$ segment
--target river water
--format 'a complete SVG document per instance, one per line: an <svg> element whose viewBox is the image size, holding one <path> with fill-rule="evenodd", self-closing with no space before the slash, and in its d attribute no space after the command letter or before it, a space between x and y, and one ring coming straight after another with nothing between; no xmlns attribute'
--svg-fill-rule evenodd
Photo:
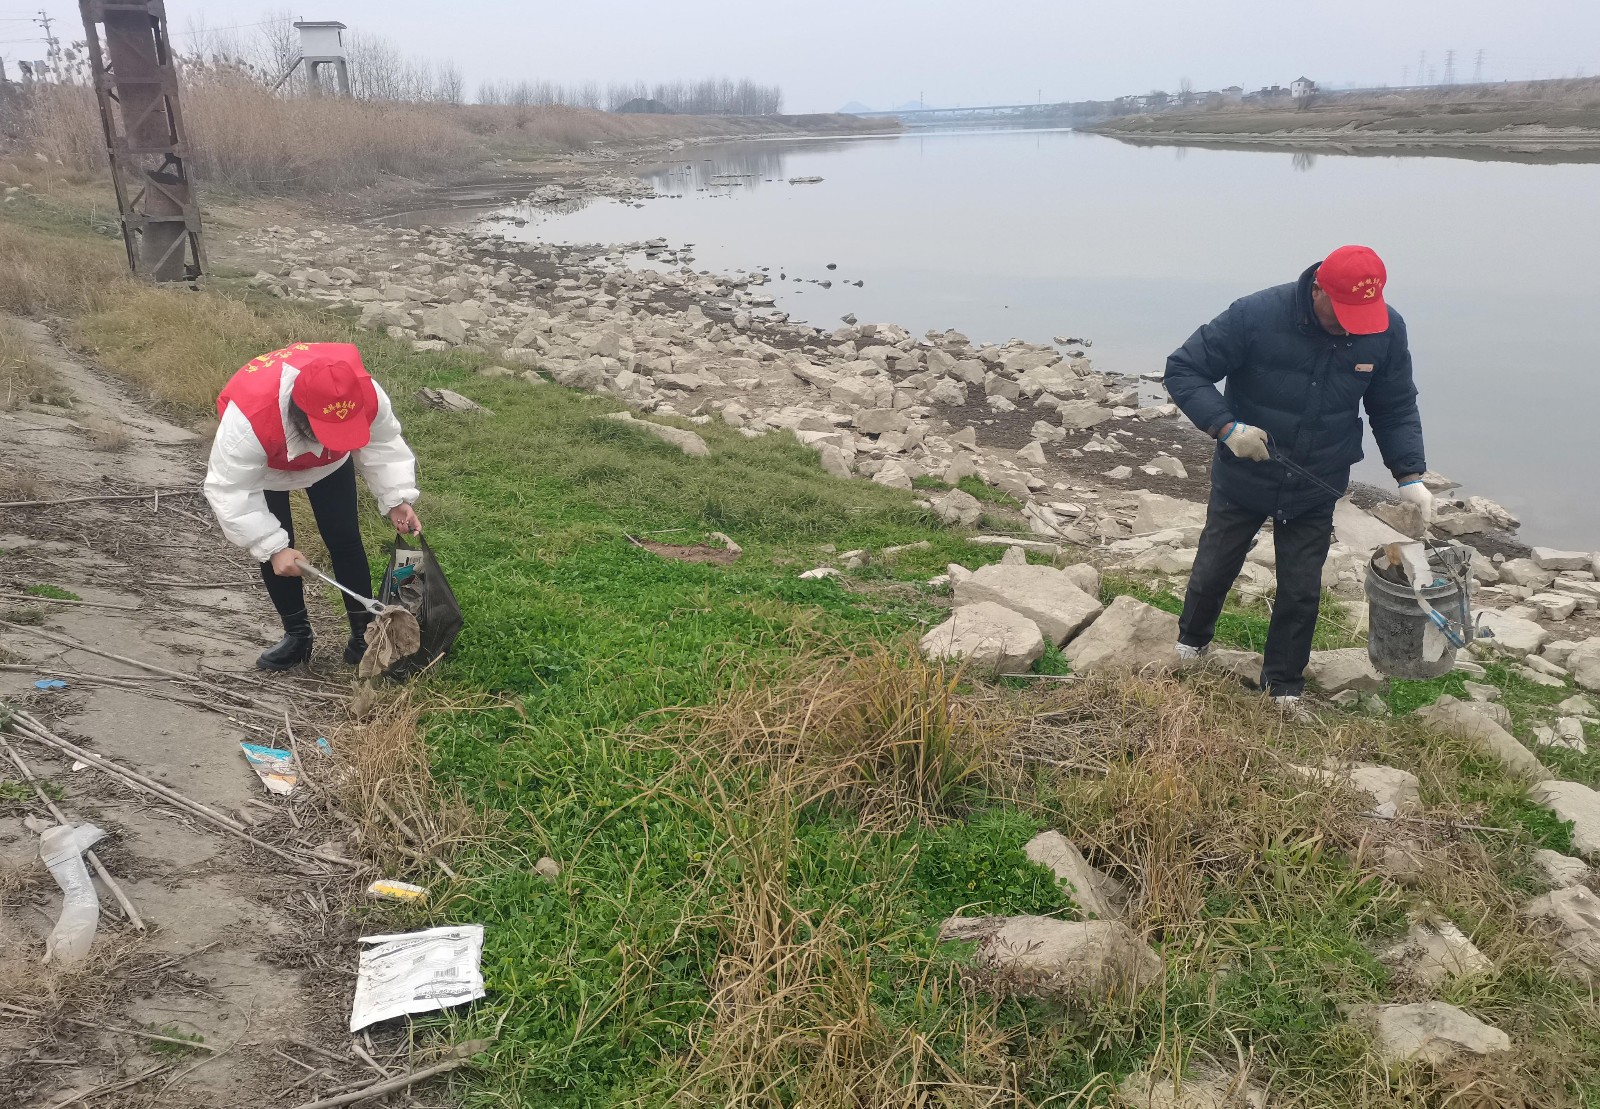
<svg viewBox="0 0 1600 1109"><path fill-rule="evenodd" d="M1522 164L1421 155L1369 156L1137 146L1074 131L927 132L845 140L750 142L691 148L679 160L642 171L665 198L637 205L601 199L555 215L517 207L531 222L507 235L572 244L665 239L694 245L695 268L724 272L770 266L777 305L802 320L831 328L844 313L924 330L955 328L978 340L1088 338L1097 369L1125 373L1159 372L1169 352L1237 296L1291 279L1337 244L1360 241L1378 250L1389 267L1388 297L1409 323L1431 466L1518 513L1528 542L1600 550L1600 453L1591 448L1600 411L1600 365L1582 331L1600 303L1600 164ZM1370 440L1359 478L1388 483ZM788 184L788 178L816 175L821 184Z"/></svg>

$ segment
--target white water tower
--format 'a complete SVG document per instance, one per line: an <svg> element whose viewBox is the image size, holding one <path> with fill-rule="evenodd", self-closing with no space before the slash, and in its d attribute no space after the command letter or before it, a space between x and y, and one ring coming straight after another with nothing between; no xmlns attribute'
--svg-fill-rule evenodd
<svg viewBox="0 0 1600 1109"><path fill-rule="evenodd" d="M347 97L351 95L347 54L346 25L337 21L296 21L293 26L300 32L301 54L274 85L274 89L279 88L302 62L306 66L309 90L314 96L321 92L320 68L332 65L340 94Z"/></svg>

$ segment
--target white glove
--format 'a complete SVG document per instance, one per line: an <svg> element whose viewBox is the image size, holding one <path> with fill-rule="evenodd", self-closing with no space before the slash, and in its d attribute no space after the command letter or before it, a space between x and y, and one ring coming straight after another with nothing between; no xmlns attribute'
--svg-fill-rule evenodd
<svg viewBox="0 0 1600 1109"><path fill-rule="evenodd" d="M1235 420L1228 432L1221 437L1221 442L1229 448L1235 456L1244 459L1261 462L1270 460L1266 433L1260 428Z"/></svg>
<svg viewBox="0 0 1600 1109"><path fill-rule="evenodd" d="M1425 525L1432 523L1434 497L1420 478L1399 484L1398 495L1402 502L1416 505L1420 511Z"/></svg>

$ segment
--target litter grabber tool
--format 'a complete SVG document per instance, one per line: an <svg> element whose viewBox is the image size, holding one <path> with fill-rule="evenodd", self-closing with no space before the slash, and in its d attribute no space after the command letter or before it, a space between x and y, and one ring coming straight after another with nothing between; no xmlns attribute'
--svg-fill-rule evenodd
<svg viewBox="0 0 1600 1109"><path fill-rule="evenodd" d="M421 629L415 614L402 605L383 603L355 592L309 564L302 558L295 562L300 570L330 584L355 601L373 617L365 633L368 650L362 662L362 671L381 672L396 661L418 651L421 641Z"/></svg>
<svg viewBox="0 0 1600 1109"><path fill-rule="evenodd" d="M375 616L384 614L386 606L375 600L364 596L344 586L331 576L324 573L312 566L302 558L295 561L296 567L304 573L308 572L328 584L332 585L362 606L366 611Z"/></svg>

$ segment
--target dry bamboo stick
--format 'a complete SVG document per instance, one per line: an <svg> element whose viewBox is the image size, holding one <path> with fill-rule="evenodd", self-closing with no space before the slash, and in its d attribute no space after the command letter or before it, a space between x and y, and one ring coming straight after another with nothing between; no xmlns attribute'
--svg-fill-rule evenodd
<svg viewBox="0 0 1600 1109"><path fill-rule="evenodd" d="M129 665L169 678L197 684L252 708L261 708L257 703L244 695L217 684L206 681L197 675L168 669L140 660L103 651L83 644L69 637L42 628L16 624L0 618L0 627L5 627L28 634L34 634L70 648Z"/></svg>
<svg viewBox="0 0 1600 1109"><path fill-rule="evenodd" d="M450 1059L426 1068L373 1084L351 1092L300 1105L294 1109L330 1109L376 1098L405 1089L428 1079L455 1069L467 1063L469 1059L464 1056ZM473 1048L475 1044L467 1044L465 1048ZM476 1049L482 1050L486 1043Z"/></svg>
<svg viewBox="0 0 1600 1109"><path fill-rule="evenodd" d="M97 1028L119 1034L186 1047L213 1053L216 1049L202 1042L167 1036L136 1028L116 1026L89 1020L64 1016L52 1018L84 1027ZM10 1003L0 1002L0 1009L37 1019L50 1019L43 1013Z"/></svg>
<svg viewBox="0 0 1600 1109"><path fill-rule="evenodd" d="M199 495L200 489L170 489L168 490L154 490L133 494L93 495L72 497L50 500L41 500L0 503L0 508L17 508L50 506L79 503L125 501L139 501L149 498L158 498L163 495L171 496L189 494Z"/></svg>
<svg viewBox="0 0 1600 1109"><path fill-rule="evenodd" d="M26 712L15 711L13 725L21 734L71 755L103 772L119 777L152 793L256 846L301 866L305 860L296 854L266 842L252 835L238 822L186 796L156 780L95 754L55 735ZM314 849L301 849L298 854L346 867L359 865L348 859Z"/></svg>
<svg viewBox="0 0 1600 1109"><path fill-rule="evenodd" d="M138 611L137 606L125 606L99 602L40 596L24 593L0 592L0 599L14 600L31 603L39 603L91 607L118 611L133 612Z"/></svg>

